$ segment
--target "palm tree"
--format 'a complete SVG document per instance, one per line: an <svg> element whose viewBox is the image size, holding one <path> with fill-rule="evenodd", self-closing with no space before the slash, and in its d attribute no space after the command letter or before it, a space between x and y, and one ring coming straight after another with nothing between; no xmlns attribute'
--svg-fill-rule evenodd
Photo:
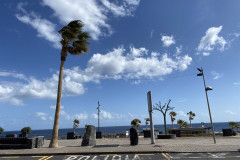
<svg viewBox="0 0 240 160"><path fill-rule="evenodd" d="M172 110L169 114L171 118L172 126L173 129L173 122L177 119L173 118L177 115L177 113L173 111Z"/></svg>
<svg viewBox="0 0 240 160"><path fill-rule="evenodd" d="M194 114L196 113L194 113L191 111L187 113L189 115L190 127L192 127L191 120L193 120L196 115Z"/></svg>
<svg viewBox="0 0 240 160"><path fill-rule="evenodd" d="M228 125L233 129L240 129L240 127L238 123L234 122L230 121L232 122L228 122Z"/></svg>
<svg viewBox="0 0 240 160"><path fill-rule="evenodd" d="M58 146L58 129L59 125L60 107L61 102L62 86L64 63L66 59L68 53L75 55L80 55L84 52L88 52L88 47L86 46L90 44L87 40L91 37L87 33L82 31L83 25L83 23L79 20L74 20L76 21L71 21L68 25L63 27L59 32L61 35L61 42L62 46L61 55L61 60L59 76L58 88L57 97L57 101L55 115L54 123L51 141L49 147L52 148L57 148Z"/></svg>
<svg viewBox="0 0 240 160"><path fill-rule="evenodd" d="M187 124L188 123L184 121L183 123L183 127L188 128L190 126Z"/></svg>
<svg viewBox="0 0 240 160"><path fill-rule="evenodd" d="M132 128L136 127L136 128L140 127L140 124L138 124L142 122L138 119L135 119L131 121Z"/></svg>
<svg viewBox="0 0 240 160"><path fill-rule="evenodd" d="M147 125L150 123L147 123L151 120L149 118L145 118L146 129L147 131Z"/></svg>
<svg viewBox="0 0 240 160"><path fill-rule="evenodd" d="M4 132L4 130L1 126L0 129L0 134Z"/></svg>
<svg viewBox="0 0 240 160"><path fill-rule="evenodd" d="M183 126L184 128L188 128L189 126L186 121L180 119L177 121L177 123L181 129Z"/></svg>
<svg viewBox="0 0 240 160"><path fill-rule="evenodd" d="M181 129L183 127L184 121L180 119L177 121L177 123Z"/></svg>
<svg viewBox="0 0 240 160"><path fill-rule="evenodd" d="M78 119L76 119L72 122L74 122L73 127L73 131L75 136L75 129L79 126L79 122L80 123Z"/></svg>

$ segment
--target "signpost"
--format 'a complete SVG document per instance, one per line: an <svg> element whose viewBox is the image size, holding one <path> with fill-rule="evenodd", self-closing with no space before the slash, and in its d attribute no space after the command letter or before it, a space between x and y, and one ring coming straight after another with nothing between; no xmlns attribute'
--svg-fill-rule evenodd
<svg viewBox="0 0 240 160"><path fill-rule="evenodd" d="M151 144L155 144L154 129L154 127L152 117L152 109L153 111L152 107L152 103L151 92L150 90L147 94L148 106L149 115L150 121L151 136Z"/></svg>

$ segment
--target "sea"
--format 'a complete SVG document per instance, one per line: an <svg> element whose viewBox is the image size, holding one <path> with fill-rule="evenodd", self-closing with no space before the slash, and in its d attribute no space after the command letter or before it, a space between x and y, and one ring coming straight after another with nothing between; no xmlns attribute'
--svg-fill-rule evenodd
<svg viewBox="0 0 240 160"><path fill-rule="evenodd" d="M125 134L127 130L129 133L131 126L109 126L107 127L100 127L99 129L102 133L103 135L106 134ZM43 136L44 136L45 139L51 139L52 133L52 129L43 129L41 130L32 130L28 137ZM230 128L230 125L229 127L228 122L215 122L213 124L215 132L222 132L222 129ZM71 128L67 128L63 129L59 129L59 137L64 138L68 137L67 136L67 132L73 132L73 129ZM4 137L8 134L16 134L18 135L22 133L19 131L4 131L0 136L0 137ZM85 131L85 128L77 128L75 132L77 134L75 135L79 135L83 136ZM164 132L164 125L154 125L154 129ZM194 123L193 122L192 127L202 127L201 123ZM146 125L141 125L138 129L141 132L145 127L146 129ZM206 123L205 122L204 127L211 127L211 125L210 123ZM171 124L167 124L167 128L172 128L172 126ZM180 127L176 124L174 124L174 128L178 128ZM151 127L148 124L147 128ZM240 126L240 122L236 122L239 124ZM98 130L98 126L97 128L96 126L96 130Z"/></svg>

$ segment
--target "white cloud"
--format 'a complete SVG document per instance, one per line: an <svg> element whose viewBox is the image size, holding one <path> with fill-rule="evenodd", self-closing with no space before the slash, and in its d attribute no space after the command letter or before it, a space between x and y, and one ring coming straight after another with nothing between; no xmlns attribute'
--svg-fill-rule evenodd
<svg viewBox="0 0 240 160"><path fill-rule="evenodd" d="M186 100L187 99L181 98L177 98L177 102L185 102Z"/></svg>
<svg viewBox="0 0 240 160"><path fill-rule="evenodd" d="M68 114L66 112L62 110L61 112L60 110L60 115L64 115L63 116Z"/></svg>
<svg viewBox="0 0 240 160"><path fill-rule="evenodd" d="M74 117L80 120L87 120L88 119L88 115L85 111L84 113L76 114L75 113Z"/></svg>
<svg viewBox="0 0 240 160"><path fill-rule="evenodd" d="M51 109L55 110L56 108L56 106L52 106L54 105L50 106L50 110ZM64 109L64 106L60 106L60 109Z"/></svg>
<svg viewBox="0 0 240 160"><path fill-rule="evenodd" d="M151 52L151 56L153 57L157 57L160 56L160 53L156 52Z"/></svg>
<svg viewBox="0 0 240 160"><path fill-rule="evenodd" d="M65 118L65 120L71 120L71 116L69 114L62 110L61 112L60 110L60 115L64 116Z"/></svg>
<svg viewBox="0 0 240 160"><path fill-rule="evenodd" d="M203 56L209 56L211 54L208 52L203 52L203 54L202 52Z"/></svg>
<svg viewBox="0 0 240 160"><path fill-rule="evenodd" d="M130 113L131 112L128 112L128 116L132 119L139 117L138 116L138 115Z"/></svg>
<svg viewBox="0 0 240 160"><path fill-rule="evenodd" d="M122 119L126 117L126 115L119 114L115 113L108 112L103 110L101 110L100 115L100 119ZM91 118L96 119L98 119L98 114L94 113L92 113Z"/></svg>
<svg viewBox="0 0 240 160"><path fill-rule="evenodd" d="M207 30L205 36L202 37L197 49L198 52L202 52L206 54L203 56L207 56L211 54L210 53L208 53L216 48L220 50L220 51L224 51L224 48L227 43L226 40L218 35L222 29L222 26L218 26L220 27L212 27Z"/></svg>
<svg viewBox="0 0 240 160"><path fill-rule="evenodd" d="M7 102L13 105L20 106L24 105L22 101L15 96L15 91L14 93L15 87L16 85L10 86L12 85L5 84L1 85L0 83L0 102Z"/></svg>
<svg viewBox="0 0 240 160"><path fill-rule="evenodd" d="M94 113L91 115L91 118L96 119L98 119L98 114Z"/></svg>
<svg viewBox="0 0 240 160"><path fill-rule="evenodd" d="M111 14L117 17L133 16L134 11L136 10L141 0L132 0L134 1L123 0L115 3L111 1L107 0L98 1L96 0L67 0L69 1L63 0L42 0L42 4L51 8L54 12L54 16L57 17L62 25L66 25L68 23L73 20L81 20L85 25L84 30L90 33L91 37L96 41L101 36L106 36L110 35L114 32L111 27L108 23L109 18ZM43 38L49 41L53 44L55 48L60 48L60 35L58 34L54 24L48 20L43 18L39 15L33 12L28 13L24 8L27 4L20 2L17 6L18 11L22 12L22 14L16 14L16 18L20 21L29 25L38 31L38 36Z"/></svg>
<svg viewBox="0 0 240 160"><path fill-rule="evenodd" d="M188 117L187 114L186 114L182 111L176 111L177 115L177 116L181 118L181 117L184 118Z"/></svg>
<svg viewBox="0 0 240 160"><path fill-rule="evenodd" d="M240 36L240 33L234 32L236 33L231 34L237 38Z"/></svg>
<svg viewBox="0 0 240 160"><path fill-rule="evenodd" d="M136 57L140 57L148 54L148 50L144 48L136 48L132 46L130 48L130 53L132 53L128 56Z"/></svg>
<svg viewBox="0 0 240 160"><path fill-rule="evenodd" d="M1 95L6 94L8 94L12 92L13 88L8 87L4 88L3 86L0 86L0 93Z"/></svg>
<svg viewBox="0 0 240 160"><path fill-rule="evenodd" d="M100 115L100 119L112 119L116 117L112 117L114 116L109 112L102 110L101 109ZM97 119L98 119L98 115L94 113L92 114L92 118Z"/></svg>
<svg viewBox="0 0 240 160"><path fill-rule="evenodd" d="M110 0L101 0L101 2L107 9L108 10L114 14L116 16L124 17L125 16L131 16L132 14L136 9L140 2L140 0L136 0L132 2L131 2L128 0L122 0L121 5L119 5L112 3L108 1Z"/></svg>
<svg viewBox="0 0 240 160"><path fill-rule="evenodd" d="M181 71L186 70L189 65L191 64L192 58L187 55L179 56L174 57L176 58L170 58L166 53L162 54L154 52L150 53L146 48L134 48L133 46L127 51L125 48L121 47L116 48L109 52L105 54L96 53L92 56L88 62L87 66L84 70L77 67L69 69L65 69L63 73L63 81L62 96L74 96L84 94L87 89L83 85L88 82L93 82L98 83L104 79L135 79L136 84L140 82L141 78L154 78L161 79L162 76L170 74L175 71ZM23 105L23 99L31 99L35 98L40 99L56 99L57 94L58 76L58 71L49 78L45 78L44 80L40 80L33 77L28 77L19 73L17 77L24 78L25 81L18 81L13 83L9 82L0 82L0 102L5 102L10 103L14 105ZM0 72L3 75L7 77L12 77L15 72L10 72L6 73Z"/></svg>
<svg viewBox="0 0 240 160"><path fill-rule="evenodd" d="M136 53L132 52L136 49L130 49L130 52L126 53L126 49L122 47L119 47L112 50L114 51L109 52L104 55L99 53L95 54L91 58L88 63L88 68L85 70L90 73L94 73L98 75L103 75L106 77L116 76L117 75L123 78L128 79L146 77L152 78L155 77L160 77L171 73L175 70L179 70L182 71L186 69L188 65L190 65L192 58L187 55L177 57L174 59L170 58L167 54L164 54L159 58L150 54L150 56L140 56L141 54L137 57L136 58ZM141 50L147 50L142 48Z"/></svg>
<svg viewBox="0 0 240 160"><path fill-rule="evenodd" d="M240 82L235 82L232 84L236 85L240 85Z"/></svg>
<svg viewBox="0 0 240 160"><path fill-rule="evenodd" d="M23 104L22 100L27 99L35 98L42 99L55 99L57 95L57 90L58 78L57 74L53 74L51 78L43 80L44 81L38 80L32 77L30 78L25 82L14 82L16 83L7 82L0 84L0 102L9 102L14 105L23 105ZM64 83L82 83L80 82L68 82L68 81L64 79L63 82L63 92L64 90L63 96L67 96L79 94L83 94L85 90L82 86L75 85L75 90L71 89L72 85L69 85L71 87L65 87L68 86L68 85ZM65 76L63 77L67 77L69 76Z"/></svg>
<svg viewBox="0 0 240 160"><path fill-rule="evenodd" d="M236 115L236 113L229 110L225 110L225 112L232 115Z"/></svg>
<svg viewBox="0 0 240 160"><path fill-rule="evenodd" d="M92 39L97 40L101 36L108 36L112 34L113 30L108 23L109 17L113 16L118 17L133 16L134 11L139 7L140 0L130 0L132 1L126 0L118 1L103 0L99 1L95 0L50 0L42 0L42 4L51 8L54 12L54 17L57 17L62 25L66 25L68 23L73 20L81 20L85 25L84 30L90 33ZM18 3L17 9L23 14L16 14L16 18L20 21L24 23L28 24L38 31L38 36L43 38L52 43L56 48L60 48L60 35L58 34L54 24L48 20L43 18L39 15L33 12L28 13L24 8L28 3Z"/></svg>
<svg viewBox="0 0 240 160"><path fill-rule="evenodd" d="M154 30L151 30L150 34L150 38L152 38L154 33Z"/></svg>
<svg viewBox="0 0 240 160"><path fill-rule="evenodd" d="M5 77L11 77L19 79L27 80L26 76L22 74L14 72L0 71L0 76Z"/></svg>
<svg viewBox="0 0 240 160"><path fill-rule="evenodd" d="M217 71L212 71L211 73L213 77L213 79L217 80L218 79L222 77L224 75L216 72Z"/></svg>
<svg viewBox="0 0 240 160"><path fill-rule="evenodd" d="M162 36L161 41L162 39L163 45L164 47L168 47L173 44L175 44L175 41L173 36Z"/></svg>
<svg viewBox="0 0 240 160"><path fill-rule="evenodd" d="M26 81L22 82L21 81L12 83L10 82L0 82L0 102L7 102L13 105L24 105L23 102L24 99L30 99L34 98L41 99L56 99L57 93L58 77L58 73L54 73L50 78L43 80L39 80L35 78L31 77L30 78L25 76ZM76 67L72 69L68 69L64 70L63 85L63 89L62 87L63 92L62 95L65 96L72 96L79 95L84 93L86 89L82 86L85 82L96 81L94 75L92 76L88 76L82 71L77 67ZM10 76L16 72L14 72L10 73L9 71L9 74L4 74Z"/></svg>
<svg viewBox="0 0 240 160"><path fill-rule="evenodd" d="M18 20L31 26L35 29L37 30L38 34L37 36L42 38L46 39L46 40L51 42L55 48L60 48L60 36L56 31L55 25L49 21L45 19L43 19L39 16L34 13L32 13L28 14L25 10L24 15L17 14L16 17Z"/></svg>
<svg viewBox="0 0 240 160"><path fill-rule="evenodd" d="M182 53L182 50L183 46L181 45L178 47L176 47L176 51L175 55L177 56Z"/></svg>
<svg viewBox="0 0 240 160"><path fill-rule="evenodd" d="M43 120L47 120L47 118L45 117L39 117Z"/></svg>
<svg viewBox="0 0 240 160"><path fill-rule="evenodd" d="M107 23L109 15L111 12L114 16L121 17L128 16L132 16L133 12L135 11L139 4L140 0L134 0L133 2L129 2L128 0L119 1L118 3L113 3L112 1L106 0L99 1L95 0L67 0L69 1L63 0L43 0L43 4L50 7L54 11L54 15L59 19L62 24L64 24L68 23L73 20L79 19L84 22L85 26L85 30L90 33L90 34L94 40L97 40L100 36L109 35L113 32L110 25Z"/></svg>
<svg viewBox="0 0 240 160"><path fill-rule="evenodd" d="M100 114L101 118L108 119L113 119L114 118L111 113L103 110L101 110Z"/></svg>
<svg viewBox="0 0 240 160"><path fill-rule="evenodd" d="M43 120L47 120L47 116L46 118L47 114L46 113L40 112L36 112L34 115L38 117Z"/></svg>
<svg viewBox="0 0 240 160"><path fill-rule="evenodd" d="M35 115L38 116L46 116L48 114L41 112L36 112Z"/></svg>

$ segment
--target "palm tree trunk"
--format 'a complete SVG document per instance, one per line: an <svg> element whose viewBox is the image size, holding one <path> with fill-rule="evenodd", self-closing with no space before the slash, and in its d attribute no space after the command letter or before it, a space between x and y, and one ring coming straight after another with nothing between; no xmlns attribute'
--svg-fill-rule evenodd
<svg viewBox="0 0 240 160"><path fill-rule="evenodd" d="M172 122L172 129L173 127L173 120Z"/></svg>
<svg viewBox="0 0 240 160"><path fill-rule="evenodd" d="M59 76L58 89L57 97L57 101L55 115L54 124L53 128L51 141L49 147L50 148L58 148L58 133L59 123L60 109L61 101L62 87L63 73L64 65L64 61L61 61Z"/></svg>
<svg viewBox="0 0 240 160"><path fill-rule="evenodd" d="M49 147L50 148L58 148L58 132L59 124L60 110L61 102L62 88L63 72L65 59L66 59L67 52L67 48L63 45L61 55L61 60L59 76L58 88L57 97L57 101L55 115L54 124L53 128L51 141Z"/></svg>
<svg viewBox="0 0 240 160"><path fill-rule="evenodd" d="M190 127L192 127L191 120L190 121Z"/></svg>

